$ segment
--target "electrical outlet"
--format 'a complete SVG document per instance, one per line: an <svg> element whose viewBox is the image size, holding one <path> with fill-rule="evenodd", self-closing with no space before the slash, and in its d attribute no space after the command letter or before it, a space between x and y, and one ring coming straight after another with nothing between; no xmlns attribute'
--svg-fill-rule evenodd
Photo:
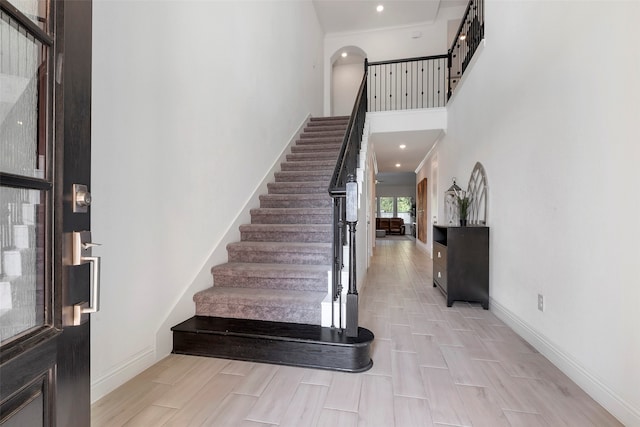
<svg viewBox="0 0 640 427"><path fill-rule="evenodd" d="M544 298L542 294L538 294L538 310L542 312L544 312Z"/></svg>

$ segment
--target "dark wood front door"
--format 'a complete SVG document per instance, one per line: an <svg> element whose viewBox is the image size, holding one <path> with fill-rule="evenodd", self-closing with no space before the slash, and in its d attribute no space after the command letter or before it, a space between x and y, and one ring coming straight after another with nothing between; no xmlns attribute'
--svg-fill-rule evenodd
<svg viewBox="0 0 640 427"><path fill-rule="evenodd" d="M91 257L88 250L76 244L78 262L74 262L73 242L76 235L90 240L89 233L73 234L78 231L90 232L90 193L91 31L91 2L87 0L23 0L14 4L10 1L0 0L0 426L66 426L81 427L90 425L89 314L97 305L99 274L99 258Z"/></svg>
<svg viewBox="0 0 640 427"><path fill-rule="evenodd" d="M418 239L424 243L428 242L427 241L427 179L425 178L418 183L417 192L418 194L416 211L417 221L417 226L418 230L417 235Z"/></svg>

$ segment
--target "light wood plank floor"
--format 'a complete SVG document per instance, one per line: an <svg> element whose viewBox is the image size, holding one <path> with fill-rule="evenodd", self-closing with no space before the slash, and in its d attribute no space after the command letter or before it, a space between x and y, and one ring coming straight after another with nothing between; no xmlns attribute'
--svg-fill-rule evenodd
<svg viewBox="0 0 640 427"><path fill-rule="evenodd" d="M379 239L361 298L360 323L374 332L373 368L366 373L352 374L189 356L171 355L95 403L92 408L92 426L220 426L225 427L296 426L370 426L392 427L427 426L616 426L621 424L535 350L490 312L466 303L457 303L448 309L442 296L432 285L430 260L411 240Z"/></svg>

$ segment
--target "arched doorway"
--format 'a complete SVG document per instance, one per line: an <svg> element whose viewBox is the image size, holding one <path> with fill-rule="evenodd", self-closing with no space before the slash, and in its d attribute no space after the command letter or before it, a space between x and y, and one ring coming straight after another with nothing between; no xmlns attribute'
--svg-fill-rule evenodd
<svg viewBox="0 0 640 427"><path fill-rule="evenodd" d="M350 115L354 104L356 95L363 76L366 53L360 48L353 46L345 46L334 53L331 58L331 115L335 116Z"/></svg>

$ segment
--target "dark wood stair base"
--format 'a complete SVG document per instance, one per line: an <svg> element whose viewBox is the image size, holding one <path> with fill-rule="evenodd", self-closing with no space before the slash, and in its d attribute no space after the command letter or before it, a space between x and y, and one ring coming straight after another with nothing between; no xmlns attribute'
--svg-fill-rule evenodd
<svg viewBox="0 0 640 427"><path fill-rule="evenodd" d="M369 370L373 365L370 355L374 334L366 328L360 327L358 337L350 338L346 336L346 331L317 325L276 322L203 316L195 316L171 328L173 332L173 353L257 362L349 372L361 372Z"/></svg>

